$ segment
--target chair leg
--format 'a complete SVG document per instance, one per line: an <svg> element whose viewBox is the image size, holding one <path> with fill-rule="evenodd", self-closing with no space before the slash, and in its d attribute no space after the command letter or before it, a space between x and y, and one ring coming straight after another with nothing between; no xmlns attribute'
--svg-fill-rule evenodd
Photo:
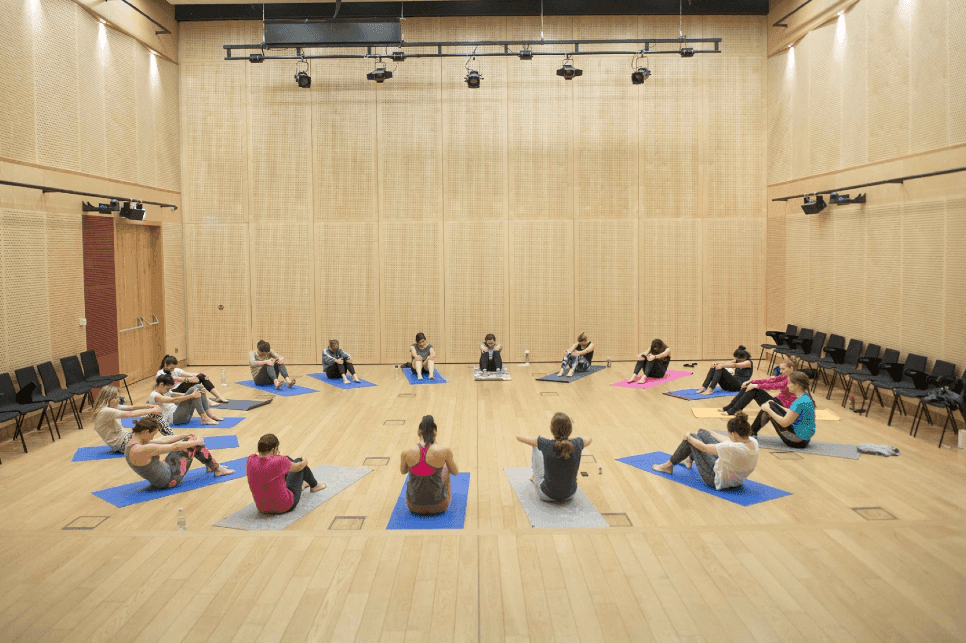
<svg viewBox="0 0 966 643"><path fill-rule="evenodd" d="M757 368L760 370L761 361L766 349L762 347L761 352L758 361Z"/></svg>
<svg viewBox="0 0 966 643"><path fill-rule="evenodd" d="M893 419L896 409L900 402L900 395L895 391L894 400L891 409L890 415L886 426L890 426Z"/></svg>
<svg viewBox="0 0 966 643"><path fill-rule="evenodd" d="M918 430L918 426L921 421L922 417L921 412L924 406L921 399L916 409L914 414L912 423L910 427L909 435L913 437L917 436Z"/></svg>
<svg viewBox="0 0 966 643"><path fill-rule="evenodd" d="M854 380L850 377L846 385L845 379L845 375L842 375L843 381L843 386L845 391L843 397L841 405L844 409L853 384Z"/></svg>
<svg viewBox="0 0 966 643"><path fill-rule="evenodd" d="M15 440L19 434L21 440L24 453L28 453L22 429L23 427L23 423L25 419L25 415L19 415L16 421L16 429L13 438Z"/></svg>
<svg viewBox="0 0 966 643"><path fill-rule="evenodd" d="M49 418L47 416L47 407L44 407L40 416L38 422L36 429L38 431L42 430L42 426L45 419L46 419L49 432L52 439L52 442L55 441L54 434L50 424Z"/></svg>
<svg viewBox="0 0 966 643"><path fill-rule="evenodd" d="M125 377L123 381L128 397L128 401L129 399L133 404L133 397L132 397Z"/></svg>
<svg viewBox="0 0 966 643"><path fill-rule="evenodd" d="M73 397L69 399L73 414L79 430L83 429L83 424L82 420L80 416L80 411L78 411L74 398Z"/></svg>
<svg viewBox="0 0 966 643"><path fill-rule="evenodd" d="M946 409L948 414L945 422L944 423L940 441L938 447L941 448L944 439L945 433L949 423L950 419L952 419L955 427L955 421L952 417L952 410Z"/></svg>

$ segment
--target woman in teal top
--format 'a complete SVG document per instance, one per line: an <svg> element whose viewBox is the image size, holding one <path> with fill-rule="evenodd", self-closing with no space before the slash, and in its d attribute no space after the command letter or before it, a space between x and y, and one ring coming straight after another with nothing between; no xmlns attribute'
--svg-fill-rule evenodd
<svg viewBox="0 0 966 643"><path fill-rule="evenodd" d="M785 408L773 400L761 408L761 410L752 426L752 434L756 436L763 423L770 422L774 424L780 438L787 446L794 448L805 448L815 433L815 408L814 401L809 393L809 379L804 373L796 371L790 374L788 380L788 391L797 397L789 408Z"/></svg>

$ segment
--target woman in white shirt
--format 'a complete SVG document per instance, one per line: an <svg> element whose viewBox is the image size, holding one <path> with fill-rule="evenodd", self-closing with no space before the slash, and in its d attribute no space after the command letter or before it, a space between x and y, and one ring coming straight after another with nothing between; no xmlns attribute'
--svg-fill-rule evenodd
<svg viewBox="0 0 966 643"><path fill-rule="evenodd" d="M151 404L135 405L119 405L119 389L113 386L106 386L101 388L93 407L94 425L95 430L98 434L111 449L114 453L123 453L132 436L132 432L125 430L121 424L121 418L139 418L146 415L161 415L162 411L160 407ZM161 431L164 435L174 435L168 426L162 426Z"/></svg>
<svg viewBox="0 0 966 643"><path fill-rule="evenodd" d="M167 373L156 376L156 388L148 395L148 402L161 406L164 421L169 425L178 425L185 424L191 420L193 413L197 412L203 425L214 425L224 419L215 415L209 410L207 399L200 384L191 387L186 394L177 394L171 395L174 384L173 377Z"/></svg>
<svg viewBox="0 0 966 643"><path fill-rule="evenodd" d="M194 384L201 384L220 404L228 401L215 387L209 378L203 373L191 373L177 367L178 363L178 359L171 355L165 355L156 376L165 373L171 374L175 382L174 393L186 393Z"/></svg>
<svg viewBox="0 0 966 643"><path fill-rule="evenodd" d="M727 423L729 442L718 442L708 431L701 429L697 434L685 433L684 439L666 463L651 466L657 472L672 474L674 465L679 463L691 469L692 462L697 464L699 474L705 484L718 490L741 486L743 482L754 470L757 464L759 448L756 438L752 437L747 414L740 411Z"/></svg>

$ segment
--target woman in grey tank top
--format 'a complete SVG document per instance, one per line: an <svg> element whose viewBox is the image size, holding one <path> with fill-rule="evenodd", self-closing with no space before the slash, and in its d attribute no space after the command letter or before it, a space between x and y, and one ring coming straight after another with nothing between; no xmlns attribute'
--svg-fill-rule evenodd
<svg viewBox="0 0 966 643"><path fill-rule="evenodd" d="M216 477L235 473L214 460L203 441L192 435L155 437L161 426L157 419L150 417L139 419L133 427L133 438L125 448L125 459L131 468L155 488L164 489L177 486L183 479L195 458L202 462Z"/></svg>

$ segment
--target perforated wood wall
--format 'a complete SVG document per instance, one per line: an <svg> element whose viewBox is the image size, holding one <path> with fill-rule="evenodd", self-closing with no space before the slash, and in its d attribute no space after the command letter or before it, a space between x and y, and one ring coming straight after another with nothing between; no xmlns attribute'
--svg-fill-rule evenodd
<svg viewBox="0 0 966 643"><path fill-rule="evenodd" d="M633 85L625 58L576 58L585 75L569 83L555 75L561 59L539 55L532 60L479 57L469 64L485 78L480 89L469 90L464 82L466 59L410 59L390 65L396 76L381 85L364 80L373 61L312 61L312 88L299 90L292 78L296 67L276 61L260 65L221 62L220 44L258 40L260 23L186 23L180 37L188 274L210 266L202 241L189 238L226 224L247 231L249 251L230 258L231 270L251 275L249 298L276 297L276 307L317 311L300 329L267 338L285 354L316 363L328 340L335 337L360 361L401 362L416 332L426 332L441 361L476 361L477 344L488 331L496 333L510 359L555 360L582 330L597 342L602 356L628 360L656 335L675 343L680 359L706 357L705 333L720 357L759 338L764 313L744 313L723 302L713 310L729 319L709 330L703 301L716 301L715 288L731 291L736 275L750 266L760 267L764 236L765 38L763 17L689 18L684 27L690 36L723 34L724 54L708 59L653 56L646 62L654 73L645 85ZM526 38L540 33L540 18L408 19L402 26L407 41ZM545 17L544 37L616 38L677 36L677 17ZM312 281L290 288L279 279L273 292L263 284L256 236L273 227L287 231L296 264ZM192 306L221 298L222 285L189 277L187 332L191 362L239 363L244 353L195 352L195 324L211 323L208 315L192 312ZM721 220L722 240L712 244L724 257L746 252L745 262L722 261L716 274L704 271L705 219ZM270 330L253 308L251 344ZM645 296L664 303L644 310Z"/></svg>
<svg viewBox="0 0 966 643"><path fill-rule="evenodd" d="M164 294L166 345L165 353L174 355L180 359L187 356L186 347L185 284L183 276L185 261L182 224L164 224L162 230L164 257Z"/></svg>

